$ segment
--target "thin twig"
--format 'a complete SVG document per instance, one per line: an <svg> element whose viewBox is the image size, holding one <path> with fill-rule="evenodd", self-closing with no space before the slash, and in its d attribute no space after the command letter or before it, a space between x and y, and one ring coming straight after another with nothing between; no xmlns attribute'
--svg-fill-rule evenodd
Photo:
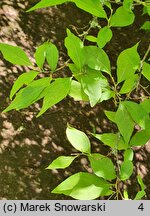
<svg viewBox="0 0 150 216"><path fill-rule="evenodd" d="M59 68L54 71L56 72L68 66L66 65L69 63L70 59L69 59L63 64L65 65L63 65Z"/></svg>

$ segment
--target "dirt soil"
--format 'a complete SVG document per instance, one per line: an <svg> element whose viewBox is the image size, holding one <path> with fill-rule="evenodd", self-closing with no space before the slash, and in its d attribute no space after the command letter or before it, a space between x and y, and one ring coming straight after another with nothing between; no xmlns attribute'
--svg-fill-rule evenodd
<svg viewBox="0 0 150 216"><path fill-rule="evenodd" d="M53 171L44 169L58 156L63 155L69 155L74 151L67 140L65 133L67 123L89 134L94 128L97 133L115 131L115 126L110 123L105 116L103 110L113 110L114 106L112 101L105 103L98 104L92 109L88 103L79 102L75 102L68 97L45 113L44 115L38 118L35 117L41 104L36 104L19 112L13 111L5 114L0 113L0 199L46 199L70 199L70 197L50 193L62 180L74 173L81 171L90 171L86 158L80 158L73 163L68 169L61 171ZM72 25L81 28L86 26L92 17L86 13L78 9L73 4L69 4L36 11L28 13L24 12L38 1L20 0L2 0L0 4L0 42L3 42L22 47L33 61L33 57L36 47L45 41L49 39L56 44L60 52L60 56L59 65L62 65L67 59L66 51L63 44L63 41L66 35L66 28L73 29ZM112 65L112 69L115 70L115 62L118 55L122 50L132 46L140 40L139 52L143 56L148 46L148 42L149 35L145 31L140 30L140 26L145 22L146 16L141 17L141 8L136 11L137 17L133 26L120 29L113 29L113 39L106 47L106 51L111 59ZM137 173L142 175L146 188L147 195L144 199L150 199L150 143L147 143L144 147L135 149L135 168L133 176L123 187L127 187L132 200L139 189L135 177ZM14 66L1 58L0 65L0 111L7 107L9 103L9 93L15 79L22 73L28 70L26 67ZM99 152L105 154L110 150L88 135L92 143L93 152ZM66 77L69 73L67 69L63 69L58 75ZM105 25L104 21L101 21L101 26ZM83 32L79 28L78 32Z"/></svg>

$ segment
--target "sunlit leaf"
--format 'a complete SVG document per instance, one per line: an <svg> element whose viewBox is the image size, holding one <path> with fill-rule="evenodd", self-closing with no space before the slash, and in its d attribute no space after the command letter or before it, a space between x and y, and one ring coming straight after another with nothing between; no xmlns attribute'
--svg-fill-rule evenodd
<svg viewBox="0 0 150 216"><path fill-rule="evenodd" d="M135 122L141 126L141 127L145 129L145 125L146 123L145 124L146 119L149 119L149 116L147 110L144 109L144 107L141 107L143 106L139 104L131 101L125 101L124 104L126 107L131 116Z"/></svg>
<svg viewBox="0 0 150 216"><path fill-rule="evenodd" d="M133 12L129 11L122 6L120 6L113 15L110 22L111 26L116 27L122 27L126 26L131 25L134 21L135 16Z"/></svg>
<svg viewBox="0 0 150 216"><path fill-rule="evenodd" d="M39 68L43 68L43 65L45 61L46 55L46 46L47 42L45 42L45 43L41 45L36 49L35 56L36 64L37 64Z"/></svg>
<svg viewBox="0 0 150 216"><path fill-rule="evenodd" d="M141 29L148 30L150 30L150 21L145 21L143 25L142 24Z"/></svg>
<svg viewBox="0 0 150 216"><path fill-rule="evenodd" d="M120 103L119 107L115 115L115 121L119 129L119 130L123 137L126 143L128 143L133 132L134 128L134 122L130 116L124 104L122 103Z"/></svg>
<svg viewBox="0 0 150 216"><path fill-rule="evenodd" d="M102 4L101 5L99 0L87 0L89 1L85 0L71 0L69 1L74 2L77 6L78 7L87 12L88 12L93 15L97 17L103 18L107 18L107 16L105 10L103 9Z"/></svg>
<svg viewBox="0 0 150 216"><path fill-rule="evenodd" d="M88 97L84 92L80 83L81 82L78 82L74 80L72 80L71 84L71 88L69 94L69 96L73 97L75 101L76 100L89 101Z"/></svg>
<svg viewBox="0 0 150 216"><path fill-rule="evenodd" d="M146 144L150 139L150 130L142 130L138 132L136 132L136 133L132 138L130 142L130 146L142 146Z"/></svg>
<svg viewBox="0 0 150 216"><path fill-rule="evenodd" d="M90 141L86 134L83 132L74 128L69 126L68 128L67 126L66 134L69 141L73 147L79 151L83 152L84 153L90 153L91 149L91 146Z"/></svg>
<svg viewBox="0 0 150 216"><path fill-rule="evenodd" d="M36 76L37 76L39 72L34 71L30 71L25 73L24 73L20 75L14 83L11 90L10 95L10 99L12 99L12 98L15 94L24 84L27 85L33 81Z"/></svg>
<svg viewBox="0 0 150 216"><path fill-rule="evenodd" d="M46 49L46 59L49 65L51 70L54 71L56 70L58 61L59 54L58 53L57 47L53 44L49 42L48 44L47 42Z"/></svg>
<svg viewBox="0 0 150 216"><path fill-rule="evenodd" d="M133 171L133 165L132 161L128 160L124 161L121 165L120 174L120 179L123 181L128 180L126 179L130 179L128 178L132 175Z"/></svg>
<svg viewBox="0 0 150 216"><path fill-rule="evenodd" d="M38 66L38 67L43 68L43 63L44 65L45 59L46 59L48 63L51 70L54 71L55 71L56 67L57 67L58 59L58 51L56 46L50 42L46 42L44 43L38 47L35 53L35 56L36 62Z"/></svg>
<svg viewBox="0 0 150 216"><path fill-rule="evenodd" d="M86 73L82 76L81 77L81 83L83 90L84 91L86 95L88 95L90 103L91 106L93 107L100 99L102 94L102 90L101 86L103 78L102 77L101 73L98 71L93 70L89 69L87 69L87 73Z"/></svg>
<svg viewBox="0 0 150 216"><path fill-rule="evenodd" d="M125 200L129 200L129 196L127 191L125 189L123 192L124 198Z"/></svg>
<svg viewBox="0 0 150 216"><path fill-rule="evenodd" d="M138 182L141 187L142 190L145 190L146 188L142 179L140 175L138 175L137 178Z"/></svg>
<svg viewBox="0 0 150 216"><path fill-rule="evenodd" d="M29 106L36 101L40 99L40 97L39 97L42 91L48 86L49 86L50 82L50 78L41 78L43 79L36 80L31 83L26 87L22 89L17 93L15 98L11 103L3 112L7 112L13 109L19 110L25 108Z"/></svg>
<svg viewBox="0 0 150 216"><path fill-rule="evenodd" d="M87 40L91 42L97 42L97 38L91 35L87 35L86 37L86 41Z"/></svg>
<svg viewBox="0 0 150 216"><path fill-rule="evenodd" d="M106 145L109 146L113 149L123 150L127 148L127 146L124 141L122 137L120 136L118 135L120 134L108 133L105 133L101 134L92 134L94 137L101 141Z"/></svg>
<svg viewBox="0 0 150 216"><path fill-rule="evenodd" d="M65 45L67 49L68 53L69 56L74 63L75 65L79 70L82 69L83 66L85 62L85 57L83 49L83 42L68 29L67 30L67 37L65 39Z"/></svg>
<svg viewBox="0 0 150 216"><path fill-rule="evenodd" d="M58 5L64 3L68 1L69 0L42 0L34 6L32 7L28 10L26 11L28 12L38 9L47 7L52 6Z"/></svg>
<svg viewBox="0 0 150 216"><path fill-rule="evenodd" d="M150 64L149 64L145 62L143 64L142 73L145 78L150 81Z"/></svg>
<svg viewBox="0 0 150 216"><path fill-rule="evenodd" d="M24 66L31 66L32 64L25 52L19 47L10 45L9 44L1 43L0 44L0 51L2 52L3 56L5 59L6 60L13 64Z"/></svg>
<svg viewBox="0 0 150 216"><path fill-rule="evenodd" d="M85 62L90 68L101 71L105 72L109 74L111 73L110 70L111 72L110 65L110 61L108 57L108 56L104 50L99 48L95 46L86 46L84 47L85 59L86 59Z"/></svg>
<svg viewBox="0 0 150 216"><path fill-rule="evenodd" d="M115 120L115 118L116 112L110 111L105 110L104 112L108 119L113 122L116 123Z"/></svg>
<svg viewBox="0 0 150 216"><path fill-rule="evenodd" d="M102 48L110 41L112 37L112 33L111 29L106 26L102 28L101 28L98 34L97 39L97 43L100 48Z"/></svg>
<svg viewBox="0 0 150 216"><path fill-rule="evenodd" d="M79 172L69 177L55 188L51 193L62 194L69 196L70 196L75 199L84 200L89 200L98 198L99 196L103 196L108 194L110 191L110 184L106 181L104 179L100 178L95 175L89 173Z"/></svg>
<svg viewBox="0 0 150 216"><path fill-rule="evenodd" d="M63 169L69 166L73 161L76 157L77 156L60 156L54 160L46 169Z"/></svg>
<svg viewBox="0 0 150 216"><path fill-rule="evenodd" d="M123 2L123 6L127 11L132 12L132 5L134 0L124 0Z"/></svg>
<svg viewBox="0 0 150 216"><path fill-rule="evenodd" d="M138 104L134 102L130 101L125 101L124 104L128 112L133 120L140 126L144 129L145 129L146 119L149 119L149 116L147 112Z"/></svg>
<svg viewBox="0 0 150 216"><path fill-rule="evenodd" d="M117 60L117 82L119 83L130 78L130 77L134 75L135 71L137 70L140 63L140 57L137 51L138 44L136 44L136 45L121 52Z"/></svg>
<svg viewBox="0 0 150 216"><path fill-rule="evenodd" d="M138 191L134 199L135 200L139 200L143 198L146 194L145 189L146 188L140 175L138 175L137 178L139 184L141 188L141 191Z"/></svg>
<svg viewBox="0 0 150 216"><path fill-rule="evenodd" d="M134 199L135 200L141 200L146 194L147 193L143 190L139 191L138 191Z"/></svg>
<svg viewBox="0 0 150 216"><path fill-rule="evenodd" d="M44 95L43 105L40 111L37 116L38 117L48 110L48 109L62 100L66 97L70 90L71 84L71 78L58 78L48 86L44 91Z"/></svg>
<svg viewBox="0 0 150 216"><path fill-rule="evenodd" d="M145 100L141 102L139 106L140 106L148 113L150 113L150 99L145 99Z"/></svg>
<svg viewBox="0 0 150 216"><path fill-rule="evenodd" d="M128 161L126 160L132 161L133 159L134 153L132 149L130 148L128 148L124 153L124 161Z"/></svg>
<svg viewBox="0 0 150 216"><path fill-rule="evenodd" d="M111 180L116 178L116 174L115 170L114 165L111 160L107 157L103 155L95 153L96 154L92 154L89 156L87 157L89 158L91 167L94 173L98 176L103 178L107 180Z"/></svg>
<svg viewBox="0 0 150 216"><path fill-rule="evenodd" d="M118 92L121 94L125 94L130 92L133 91L136 86L137 82L139 78L138 74L134 74L134 75L130 77L130 78L125 80L122 86L120 91Z"/></svg>
<svg viewBox="0 0 150 216"><path fill-rule="evenodd" d="M106 101L115 96L115 95L114 91L113 91L108 88L102 88L102 92L101 97L99 102Z"/></svg>

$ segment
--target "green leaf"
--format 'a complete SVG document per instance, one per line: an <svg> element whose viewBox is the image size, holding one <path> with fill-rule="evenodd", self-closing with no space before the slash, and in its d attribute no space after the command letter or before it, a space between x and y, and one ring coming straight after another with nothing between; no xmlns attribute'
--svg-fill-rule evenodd
<svg viewBox="0 0 150 216"><path fill-rule="evenodd" d="M50 78L42 78L38 80L36 80L31 83L26 87L22 89L17 93L15 98L12 102L3 112L7 112L13 109L19 110L25 108L29 106L36 101L40 99L39 97L41 93L50 83Z"/></svg>
<svg viewBox="0 0 150 216"><path fill-rule="evenodd" d="M148 14L150 17L150 5L148 4L148 0L146 5L145 6Z"/></svg>
<svg viewBox="0 0 150 216"><path fill-rule="evenodd" d="M125 190L123 191L124 199L125 200L129 200L128 192Z"/></svg>
<svg viewBox="0 0 150 216"><path fill-rule="evenodd" d="M34 6L32 7L28 10L26 11L28 12L38 9L47 7L52 6L58 5L64 3L68 1L69 0L42 0Z"/></svg>
<svg viewBox="0 0 150 216"><path fill-rule="evenodd" d="M117 82L119 83L130 78L130 77L134 75L135 71L137 70L140 63L140 57L137 51L138 44L136 44L136 45L121 52L117 60Z"/></svg>
<svg viewBox="0 0 150 216"><path fill-rule="evenodd" d="M101 72L95 70L89 69L91 68L86 68L86 73L81 76L81 83L83 90L84 91L86 95L88 95L91 107L95 106L97 102L99 102L100 99L102 95L102 87L106 85L108 85L107 82L106 78L101 74Z"/></svg>
<svg viewBox="0 0 150 216"><path fill-rule="evenodd" d="M38 66L38 67L42 69L43 67L44 61L45 63L46 53L46 46L47 42L44 43L37 48L35 53L35 57L36 63Z"/></svg>
<svg viewBox="0 0 150 216"><path fill-rule="evenodd" d="M142 131L136 132L136 133L132 138L130 142L130 146L142 146L146 144L150 139L150 131L146 130L140 130Z"/></svg>
<svg viewBox="0 0 150 216"><path fill-rule="evenodd" d="M140 175L138 175L137 178L138 182L141 187L142 190L145 190L146 188L142 179Z"/></svg>
<svg viewBox="0 0 150 216"><path fill-rule="evenodd" d="M73 75L75 78L76 79L80 82L81 81L81 77L82 73L76 66L75 64L71 63L69 64L68 65L69 69L70 69L73 74Z"/></svg>
<svg viewBox="0 0 150 216"><path fill-rule="evenodd" d="M124 153L124 161L132 161L133 159L134 153L132 149L130 148L128 148Z"/></svg>
<svg viewBox="0 0 150 216"><path fill-rule="evenodd" d="M127 11L132 12L132 5L134 0L124 0L123 2L123 6Z"/></svg>
<svg viewBox="0 0 150 216"><path fill-rule="evenodd" d="M119 135L119 134L108 133L105 133L101 134L92 134L94 137L101 141L106 145L111 147L113 149L124 150L128 147L127 146L124 141L122 137L120 136Z"/></svg>
<svg viewBox="0 0 150 216"><path fill-rule="evenodd" d="M144 129L145 129L146 121L146 119L149 119L149 116L147 112L138 104L134 102L130 101L125 101L124 104L127 110L131 117L138 125Z"/></svg>
<svg viewBox="0 0 150 216"><path fill-rule="evenodd" d="M138 192L137 193L134 199L135 200L141 200L146 194L146 192L142 190Z"/></svg>
<svg viewBox="0 0 150 216"><path fill-rule="evenodd" d="M104 112L108 119L113 122L116 123L115 120L115 118L116 112L110 111L105 110Z"/></svg>
<svg viewBox="0 0 150 216"><path fill-rule="evenodd" d="M110 28L106 26L102 28L101 28L98 34L97 39L97 43L100 49L101 48L102 48L111 40L112 36L112 32Z"/></svg>
<svg viewBox="0 0 150 216"><path fill-rule="evenodd" d="M113 91L108 88L102 88L102 92L101 97L99 102L105 101L110 99L111 98L115 96L115 95L114 91Z"/></svg>
<svg viewBox="0 0 150 216"><path fill-rule="evenodd" d="M96 154L92 154L89 156L87 157L89 158L91 167L94 173L95 174L99 177L101 177L107 180L111 180L116 178L116 174L115 170L114 165L110 159L103 155L95 153Z"/></svg>
<svg viewBox="0 0 150 216"><path fill-rule="evenodd" d="M67 77L69 78L58 78L53 82L45 89L43 94L46 96L44 96L43 105L40 111L37 116L38 117L48 110L48 109L62 100L66 97L70 90L71 84L71 78Z"/></svg>
<svg viewBox="0 0 150 216"><path fill-rule="evenodd" d="M145 62L143 64L142 73L146 79L150 81L150 64L149 64Z"/></svg>
<svg viewBox="0 0 150 216"><path fill-rule="evenodd" d="M47 7L52 6L58 5L66 2L73 2L77 5L76 6L97 17L103 18L107 18L107 16L102 6L99 1L100 0L88 0L88 3L87 0L69 0L71 1L67 0L42 0L34 6L28 10L26 11L28 12L38 9Z"/></svg>
<svg viewBox="0 0 150 216"><path fill-rule="evenodd" d="M86 134L83 132L74 128L69 126L68 128L67 126L66 134L69 141L73 147L79 151L83 152L84 153L90 153L91 151L91 146L90 141Z"/></svg>
<svg viewBox="0 0 150 216"><path fill-rule="evenodd" d="M50 43L47 43L46 46L46 59L50 67L50 68L52 71L53 72L55 71L57 67L58 59L59 56L57 48L54 44Z"/></svg>
<svg viewBox="0 0 150 216"><path fill-rule="evenodd" d="M138 74L134 74L134 75L130 77L130 78L125 80L122 86L120 91L118 92L121 94L125 94L130 92L133 91L136 86L137 82L139 77Z"/></svg>
<svg viewBox="0 0 150 216"><path fill-rule="evenodd" d="M76 100L89 101L88 97L84 92L80 83L74 80L72 80L71 85L71 90L70 88L69 96L73 97L75 101Z"/></svg>
<svg viewBox="0 0 150 216"><path fill-rule="evenodd" d="M52 162L46 169L63 169L69 166L73 161L76 157L77 156L60 156Z"/></svg>
<svg viewBox="0 0 150 216"><path fill-rule="evenodd" d="M32 64L25 52L19 47L10 45L9 44L1 43L0 44L0 51L2 52L3 56L5 59L6 60L12 63L13 64L15 64L23 66L31 66Z"/></svg>
<svg viewBox="0 0 150 216"><path fill-rule="evenodd" d="M99 0L87 0L89 1L85 0L70 0L70 1L75 3L77 7L78 7L83 10L90 13L91 14L97 17L103 18L107 18L106 12L104 10L102 6L102 5Z"/></svg>
<svg viewBox="0 0 150 216"><path fill-rule="evenodd" d="M10 94L10 98L12 101L12 98L15 94L24 84L26 85L30 84L39 73L39 72L34 71L31 71L24 73L20 75L14 83L11 90Z"/></svg>
<svg viewBox="0 0 150 216"><path fill-rule="evenodd" d="M87 35L86 37L86 41L87 40L91 42L97 42L97 38L91 35Z"/></svg>
<svg viewBox="0 0 150 216"><path fill-rule="evenodd" d="M110 184L106 181L105 180L100 178L95 175L89 173L79 172L69 177L55 188L51 193L62 194L69 196L70 196L75 199L84 200L89 200L98 198L99 196L103 196L107 194L109 192Z"/></svg>
<svg viewBox="0 0 150 216"><path fill-rule="evenodd" d="M142 24L141 29L148 30L150 30L150 21L145 21L143 25Z"/></svg>
<svg viewBox="0 0 150 216"><path fill-rule="evenodd" d="M123 181L128 180L126 179L130 179L128 178L132 175L133 171L133 165L132 161L128 160L124 161L121 165L120 174L120 179Z"/></svg>
<svg viewBox="0 0 150 216"><path fill-rule="evenodd" d="M53 71L51 72L54 72L57 66L58 60L58 51L56 46L50 42L46 42L44 43L40 46L37 49L35 53L35 56L36 62L38 66L38 67L43 68L43 63L44 65L45 59L46 59L49 65L51 70Z"/></svg>
<svg viewBox="0 0 150 216"><path fill-rule="evenodd" d="M109 74L111 74L110 61L105 51L104 50L99 48L95 46L85 46L84 49L85 57L86 61L85 59L85 64L89 66L90 68L101 71L105 72Z"/></svg>
<svg viewBox="0 0 150 216"><path fill-rule="evenodd" d="M134 200L139 200L143 198L146 194L145 190L146 188L140 175L138 175L137 178L138 182L141 187L141 191L137 192L136 196L135 196Z"/></svg>
<svg viewBox="0 0 150 216"><path fill-rule="evenodd" d="M67 30L67 37L65 39L65 45L67 49L68 53L69 56L74 63L76 67L80 70L81 70L84 65L85 61L85 58L83 48L83 42L68 29Z"/></svg>
<svg viewBox="0 0 150 216"><path fill-rule="evenodd" d="M139 106L140 106L148 113L150 113L150 99L145 99L145 100L141 102Z"/></svg>
<svg viewBox="0 0 150 216"><path fill-rule="evenodd" d="M115 116L115 121L119 129L119 130L123 137L126 143L128 143L133 132L134 128L134 122L130 116L124 104L125 103L120 103L120 104Z"/></svg>
<svg viewBox="0 0 150 216"><path fill-rule="evenodd" d="M135 17L134 13L125 9L123 6L120 6L113 15L110 22L110 25L114 27L122 27L131 25L134 21Z"/></svg>

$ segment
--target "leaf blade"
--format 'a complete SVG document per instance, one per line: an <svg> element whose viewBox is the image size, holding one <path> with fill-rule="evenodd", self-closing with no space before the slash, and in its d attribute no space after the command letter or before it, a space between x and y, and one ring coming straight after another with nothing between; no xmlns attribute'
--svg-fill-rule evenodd
<svg viewBox="0 0 150 216"><path fill-rule="evenodd" d="M42 107L40 111L37 116L38 117L48 110L48 109L62 100L66 97L70 90L71 84L71 78L69 77L67 78L58 78L46 88L43 94L44 94L43 106Z"/></svg>
<svg viewBox="0 0 150 216"><path fill-rule="evenodd" d="M14 83L10 92L10 99L12 99L12 98L15 94L24 84L26 85L30 84L33 80L39 73L40 72L32 71L27 72L29 73L24 73L20 75Z"/></svg>
<svg viewBox="0 0 150 216"><path fill-rule="evenodd" d="M115 170L114 165L111 160L107 157L103 155L95 153L88 156L88 157L90 161L90 164L92 169L96 176L101 177L107 180L112 180L116 178L116 174ZM109 166L109 170L108 168Z"/></svg>
<svg viewBox="0 0 150 216"><path fill-rule="evenodd" d="M112 27L123 27L131 25L134 21L135 17L134 13L125 9L123 6L120 6L113 15L111 19L110 23Z"/></svg>
<svg viewBox="0 0 150 216"><path fill-rule="evenodd" d="M111 39L112 37L112 33L111 29L106 26L102 28L101 28L98 34L97 39L97 43L99 47L99 48L103 48Z"/></svg>
<svg viewBox="0 0 150 216"><path fill-rule="evenodd" d="M84 65L85 61L85 58L83 50L83 42L68 29L67 30L67 37L65 39L65 47L67 48L68 54L71 59L74 63L76 67L80 70L81 70Z"/></svg>
<svg viewBox="0 0 150 216"><path fill-rule="evenodd" d="M90 153L91 151L91 146L90 141L86 134L85 133L81 131L76 129L69 126L68 128L67 126L66 134L69 141L73 147L79 151L86 153Z"/></svg>
<svg viewBox="0 0 150 216"><path fill-rule="evenodd" d="M115 121L119 129L119 130L123 137L126 143L128 143L133 132L134 126L134 122L127 111L125 107L124 103L120 103L119 107L115 115ZM128 127L125 126L128 125Z"/></svg>
<svg viewBox="0 0 150 216"><path fill-rule="evenodd" d="M68 167L73 161L76 157L77 156L59 156L59 157L52 161L52 163L45 169L63 169Z"/></svg>
<svg viewBox="0 0 150 216"><path fill-rule="evenodd" d="M130 77L134 75L135 71L137 70L140 63L140 57L137 51L138 44L137 44L133 46L133 47L126 49L120 53L120 54L117 60L117 83L119 83L130 78ZM129 69L130 67L130 71Z"/></svg>
<svg viewBox="0 0 150 216"><path fill-rule="evenodd" d="M69 177L55 188L52 192L53 193L63 194L69 196L73 197L74 199L85 200L95 199L99 197L100 196L106 195L109 192L110 184L106 181L100 178L95 175L87 173L81 172L79 172Z"/></svg>
<svg viewBox="0 0 150 216"><path fill-rule="evenodd" d="M132 174L133 172L133 165L132 161L128 160L127 160L123 162L121 166L120 173L120 179L123 181L127 180Z"/></svg>
<svg viewBox="0 0 150 216"><path fill-rule="evenodd" d="M32 64L25 52L19 47L10 45L9 44L1 43L0 44L0 50L2 53L5 59L10 62L10 63L19 65L24 66L31 66Z"/></svg>
<svg viewBox="0 0 150 216"><path fill-rule="evenodd" d="M51 6L53 6L65 3L66 2L68 1L66 0L50 0L52 1L48 0L42 0L34 6L27 10L27 12L30 12L34 10L43 8Z"/></svg>

